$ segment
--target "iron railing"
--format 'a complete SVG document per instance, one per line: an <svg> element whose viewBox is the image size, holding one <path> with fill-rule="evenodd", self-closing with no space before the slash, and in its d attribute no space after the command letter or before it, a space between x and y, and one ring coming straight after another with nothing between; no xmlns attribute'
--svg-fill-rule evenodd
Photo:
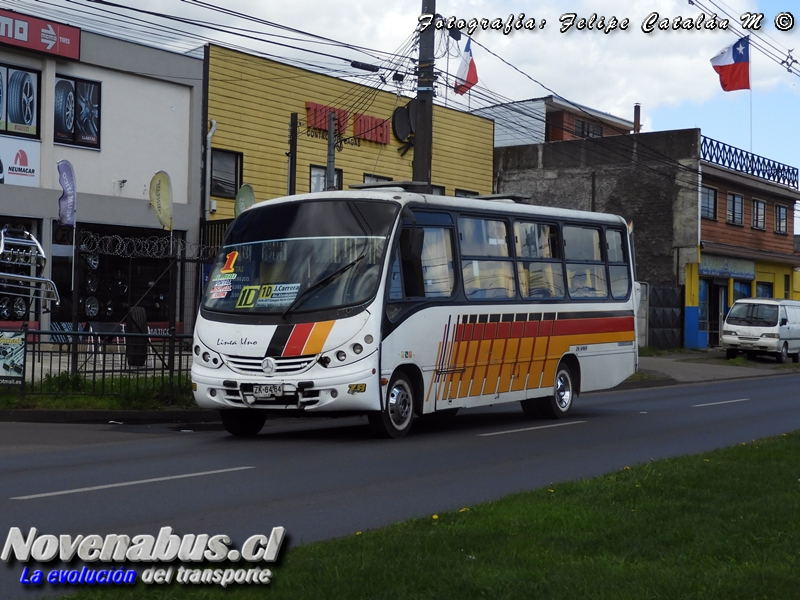
<svg viewBox="0 0 800 600"><path fill-rule="evenodd" d="M115 332L54 331L22 328L22 330L0 332L0 394L64 396L114 396L131 399L156 399L170 405L178 399L191 399L190 373L192 362L191 335L169 331L163 334L142 334Z"/></svg>
<svg viewBox="0 0 800 600"><path fill-rule="evenodd" d="M754 154L707 137L701 135L701 159L727 168L749 174L766 180L785 185L798 190L798 168L789 166Z"/></svg>

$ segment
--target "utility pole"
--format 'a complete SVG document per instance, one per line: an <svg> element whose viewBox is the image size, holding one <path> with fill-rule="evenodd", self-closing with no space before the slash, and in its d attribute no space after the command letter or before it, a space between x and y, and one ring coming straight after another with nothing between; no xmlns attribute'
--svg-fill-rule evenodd
<svg viewBox="0 0 800 600"><path fill-rule="evenodd" d="M435 27L430 26L420 33L420 42L418 69L417 113L414 143L413 180L429 184L426 191L430 194L432 151L432 123L434 91L433 87L435 79L434 64ZM436 0L422 0L422 14L436 14Z"/></svg>
<svg viewBox="0 0 800 600"><path fill-rule="evenodd" d="M335 113L331 110L328 114L328 119L327 158L325 185L325 190L336 190L335 175L335 164L336 124Z"/></svg>
<svg viewBox="0 0 800 600"><path fill-rule="evenodd" d="M294 195L296 192L297 155L298 113L291 113L290 117L289 134L288 170L288 176L287 189L288 195Z"/></svg>

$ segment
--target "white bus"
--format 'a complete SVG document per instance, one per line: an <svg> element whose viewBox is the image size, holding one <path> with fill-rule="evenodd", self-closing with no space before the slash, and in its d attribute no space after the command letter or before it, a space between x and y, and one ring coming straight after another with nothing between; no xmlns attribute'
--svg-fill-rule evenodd
<svg viewBox="0 0 800 600"><path fill-rule="evenodd" d="M560 418L569 414L578 393L614 387L636 371L637 355L633 258L626 222L619 216L533 206L508 200L457 198L413 193L399 186L288 196L255 204L230 225L204 294L194 332L192 378L195 401L202 407L219 409L224 426L232 435L253 436L261 430L268 414L328 416L365 413L376 435L396 438L407 434L414 417L500 403L520 402L525 415Z"/></svg>

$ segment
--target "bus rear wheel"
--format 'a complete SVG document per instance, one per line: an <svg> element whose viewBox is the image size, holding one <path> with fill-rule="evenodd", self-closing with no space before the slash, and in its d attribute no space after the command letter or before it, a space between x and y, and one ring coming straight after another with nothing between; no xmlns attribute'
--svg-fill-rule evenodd
<svg viewBox="0 0 800 600"><path fill-rule="evenodd" d="M220 410L220 415L223 426L229 434L239 437L253 437L257 435L263 427L266 421L267 415L263 411L257 410L235 409Z"/></svg>
<svg viewBox="0 0 800 600"><path fill-rule="evenodd" d="M575 393L574 380L570 369L565 363L560 363L555 374L553 394L545 397L523 400L520 404L525 415L531 418L547 418L554 419L563 418L569 415L572 409Z"/></svg>
<svg viewBox="0 0 800 600"><path fill-rule="evenodd" d="M390 438L400 438L405 436L410 429L414 411L414 387L406 375L399 371L392 378L389 384L383 410L370 412L368 418L371 429L377 437Z"/></svg>

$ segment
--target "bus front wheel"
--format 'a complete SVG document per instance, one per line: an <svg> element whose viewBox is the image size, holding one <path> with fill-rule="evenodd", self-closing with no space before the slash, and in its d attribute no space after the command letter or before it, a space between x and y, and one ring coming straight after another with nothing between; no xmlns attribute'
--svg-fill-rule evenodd
<svg viewBox="0 0 800 600"><path fill-rule="evenodd" d="M263 427L266 421L267 415L262 411L257 410L235 409L220 410L220 415L223 426L229 434L239 437L252 437L257 435Z"/></svg>
<svg viewBox="0 0 800 600"><path fill-rule="evenodd" d="M389 384L383 410L369 413L368 417L370 426L376 436L388 438L397 438L404 437L410 429L414 410L414 387L406 375L399 371L392 378Z"/></svg>
<svg viewBox="0 0 800 600"><path fill-rule="evenodd" d="M570 368L562 362L558 366L554 381L554 389L551 395L539 398L528 399L521 402L522 409L525 415L532 418L541 417L555 419L567 417L572 409L575 390L573 377Z"/></svg>

